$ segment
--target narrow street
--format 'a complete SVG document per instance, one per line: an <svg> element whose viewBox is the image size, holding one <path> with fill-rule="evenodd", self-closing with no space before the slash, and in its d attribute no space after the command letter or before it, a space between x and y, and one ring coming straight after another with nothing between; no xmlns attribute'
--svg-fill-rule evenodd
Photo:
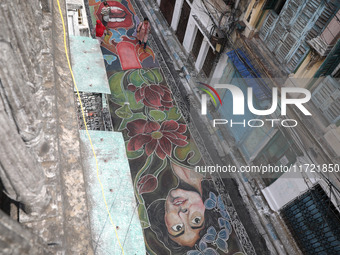
<svg viewBox="0 0 340 255"><path fill-rule="evenodd" d="M114 131L123 133L138 205L138 213L144 233L147 252L151 254L198 254L209 252L209 254L268 254L264 242L252 222L238 190L237 184L231 179L222 179L218 176L198 175L193 170L195 166L232 163L230 158L219 158L216 146L212 143L207 130L202 124L201 116L190 110L191 105L178 73L176 72L169 56L152 28L145 51L136 38L136 28L145 15L134 2L125 1L121 3L109 1L110 8L118 11L110 13L109 34L105 37L102 50L111 91L109 102ZM101 15L102 3L94 0L89 2L93 25L97 19L102 19Z"/></svg>

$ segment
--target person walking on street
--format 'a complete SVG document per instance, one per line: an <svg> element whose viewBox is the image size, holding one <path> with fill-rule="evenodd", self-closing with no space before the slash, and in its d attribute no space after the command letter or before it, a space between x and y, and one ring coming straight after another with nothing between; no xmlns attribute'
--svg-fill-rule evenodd
<svg viewBox="0 0 340 255"><path fill-rule="evenodd" d="M104 40L106 29L105 27L100 20L97 20L96 23L96 37L99 41L101 45L102 44Z"/></svg>
<svg viewBox="0 0 340 255"><path fill-rule="evenodd" d="M143 22L140 23L137 28L137 38L139 41L139 46L141 46L142 41L144 44L144 53L146 48L148 37L148 35L151 29L150 23L147 17L145 17Z"/></svg>
<svg viewBox="0 0 340 255"><path fill-rule="evenodd" d="M105 26L107 31L108 31L107 26L109 20L109 16L111 8L110 7L106 1L103 2L104 6L101 11L102 17L102 22L104 26Z"/></svg>

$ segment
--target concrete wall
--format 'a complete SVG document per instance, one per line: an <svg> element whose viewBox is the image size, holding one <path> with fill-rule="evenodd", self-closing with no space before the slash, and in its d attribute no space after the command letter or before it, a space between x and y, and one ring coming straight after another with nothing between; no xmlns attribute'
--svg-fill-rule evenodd
<svg viewBox="0 0 340 255"><path fill-rule="evenodd" d="M2 26L0 37L0 115L1 125L5 127L0 129L0 178L5 187L5 193L12 199L21 203L20 209L16 208L13 212L19 213L20 224L14 223L7 217L0 216L0 251L6 250L5 254L49 254L38 247L33 235L40 236L44 245L51 244L48 249L54 254L93 254L88 223L82 166L80 158L78 127L72 79L67 65L63 40L64 36L57 0L52 3L48 0L34 1L5 0L0 2L0 19ZM59 0L64 20L67 23L66 6L65 0ZM68 36L66 23L66 36Z"/></svg>

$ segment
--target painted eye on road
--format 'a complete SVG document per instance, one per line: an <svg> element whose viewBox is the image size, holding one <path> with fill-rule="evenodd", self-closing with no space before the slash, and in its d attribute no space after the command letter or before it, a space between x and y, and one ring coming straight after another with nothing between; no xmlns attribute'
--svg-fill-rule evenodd
<svg viewBox="0 0 340 255"><path fill-rule="evenodd" d="M195 217L192 221L193 224L199 224L201 221L201 217Z"/></svg>
<svg viewBox="0 0 340 255"><path fill-rule="evenodd" d="M183 228L183 224L177 224L173 226L172 225L172 229L177 232L181 231Z"/></svg>

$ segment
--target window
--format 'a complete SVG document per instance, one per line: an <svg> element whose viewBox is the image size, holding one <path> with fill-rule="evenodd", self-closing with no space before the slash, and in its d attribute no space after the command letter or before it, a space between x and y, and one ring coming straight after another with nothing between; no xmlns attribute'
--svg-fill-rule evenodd
<svg viewBox="0 0 340 255"><path fill-rule="evenodd" d="M78 24L83 24L83 20L82 11L81 9L78 9Z"/></svg>
<svg viewBox="0 0 340 255"><path fill-rule="evenodd" d="M340 254L340 215L339 213L325 192L320 185L316 185L310 190L284 207L280 212L285 222L303 254L314 255Z"/></svg>
<svg viewBox="0 0 340 255"><path fill-rule="evenodd" d="M312 94L312 101L317 108L321 111L323 115L330 123L334 123L340 120L340 86L339 82L330 76L328 76L322 80Z"/></svg>
<svg viewBox="0 0 340 255"><path fill-rule="evenodd" d="M280 14L281 11L283 7L286 2L286 0L268 0L266 4L264 5L263 9L266 10L270 10L270 9L274 11L275 13Z"/></svg>
<svg viewBox="0 0 340 255"><path fill-rule="evenodd" d="M291 139L283 134L282 132L278 131L258 155L254 161L254 165L261 165L281 166L279 165L290 166L296 162L297 152L300 153L297 147ZM267 186L268 186L278 179L283 173L279 172L275 173L276 172L268 173L259 175Z"/></svg>
<svg viewBox="0 0 340 255"><path fill-rule="evenodd" d="M318 34L323 30L318 26L324 27L332 17L332 13L336 13L339 8L334 5L328 4L321 0L311 0L307 1L299 0L286 0L286 2L269 0L264 7L270 10L260 30L260 37L268 48L282 65L283 69L288 73L296 72L295 71L308 53L310 48L306 41L311 39Z"/></svg>

